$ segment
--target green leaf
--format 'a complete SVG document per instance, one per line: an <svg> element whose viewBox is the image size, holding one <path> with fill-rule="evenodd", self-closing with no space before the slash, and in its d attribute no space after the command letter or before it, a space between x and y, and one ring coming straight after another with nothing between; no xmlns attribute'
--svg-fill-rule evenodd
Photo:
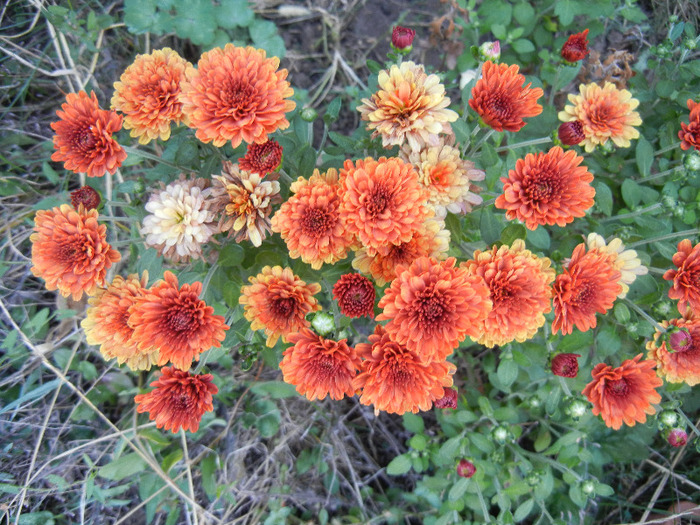
<svg viewBox="0 0 700 525"><path fill-rule="evenodd" d="M653 149L650 143L641 135L638 140L635 152L637 165L641 175L647 177L650 173L650 169L654 159Z"/></svg>
<svg viewBox="0 0 700 525"><path fill-rule="evenodd" d="M219 251L218 264L224 267L237 267L241 265L245 257L245 251L238 243L231 242L226 245Z"/></svg>
<svg viewBox="0 0 700 525"><path fill-rule="evenodd" d="M550 248L550 237L548 232L544 227L539 227L534 230L527 230L526 235L526 242L532 244L534 247L545 250Z"/></svg>
<svg viewBox="0 0 700 525"><path fill-rule="evenodd" d="M201 45L208 45L213 41L214 35L214 30L217 26L217 22L215 13L213 3L208 0L176 0L173 5L177 11L177 15L174 19L174 28L179 37L190 39L194 44Z"/></svg>
<svg viewBox="0 0 700 525"><path fill-rule="evenodd" d="M528 39L520 39L513 41L512 46L515 51L520 54L534 52L535 48L534 44Z"/></svg>
<svg viewBox="0 0 700 525"><path fill-rule="evenodd" d="M614 495L615 491L614 491L613 487L610 486L602 483L596 483L596 487L595 490L596 494L597 494L604 497L608 497Z"/></svg>
<svg viewBox="0 0 700 525"><path fill-rule="evenodd" d="M635 23L641 23L649 20L642 10L637 7L630 6L632 7L625 7L619 11L623 18Z"/></svg>
<svg viewBox="0 0 700 525"><path fill-rule="evenodd" d="M678 39L682 34L685 26L685 22L681 22L677 24L676 25L675 23L669 32L669 37L668 35L669 40L674 41Z"/></svg>
<svg viewBox="0 0 700 525"><path fill-rule="evenodd" d="M469 138L471 131L466 123L463 119L458 119L452 124L452 128L455 133L456 141L458 143L463 143Z"/></svg>
<svg viewBox="0 0 700 525"><path fill-rule="evenodd" d="M550 445L552 437L550 432L546 428L542 427L539 432L537 437L534 443L534 448L536 452L540 452L546 449Z"/></svg>
<svg viewBox="0 0 700 525"><path fill-rule="evenodd" d="M283 39L277 33L277 27L275 23L264 19L255 19L248 27L251 39L256 46L265 50L269 56L276 56L280 58L284 58L286 51Z"/></svg>
<svg viewBox="0 0 700 525"><path fill-rule="evenodd" d="M53 184L59 184L60 178L56 171L55 171L46 160L42 165L42 172L49 182Z"/></svg>
<svg viewBox="0 0 700 525"><path fill-rule="evenodd" d="M513 15L520 26L526 27L530 26L534 22L535 14L535 10L529 3L525 2L521 2L514 7L513 11Z"/></svg>
<svg viewBox="0 0 700 525"><path fill-rule="evenodd" d="M505 245L511 246L515 240L520 239L525 239L527 234L527 230L524 225L518 224L509 224L502 232L500 237L500 241Z"/></svg>
<svg viewBox="0 0 700 525"><path fill-rule="evenodd" d="M323 118L324 122L328 125L337 120L339 115L340 110L342 106L342 99L339 97L335 97L330 103L327 108Z"/></svg>
<svg viewBox="0 0 700 525"><path fill-rule="evenodd" d="M259 395L269 396L273 399L281 399L295 397L297 394L295 386L281 381L267 381L257 383L250 388L252 392Z"/></svg>
<svg viewBox="0 0 700 525"><path fill-rule="evenodd" d="M592 184L596 191L595 196L595 205L599 210L602 213L609 217L612 213L613 202L613 198L611 190L604 182L597 181Z"/></svg>
<svg viewBox="0 0 700 525"><path fill-rule="evenodd" d="M424 422L422 417L416 414L411 413L407 413L402 416L403 420L404 427L407 431L412 433L417 434L424 432Z"/></svg>
<svg viewBox="0 0 700 525"><path fill-rule="evenodd" d="M484 396L480 396L478 399L478 404L481 411L483 415L489 417L493 415L493 409L488 399Z"/></svg>
<svg viewBox="0 0 700 525"><path fill-rule="evenodd" d="M215 7L215 12L217 20L219 26L228 29L232 29L236 27L248 27L253 21L254 17L254 13L249 5L248 0L221 0L221 4Z"/></svg>
<svg viewBox="0 0 700 525"><path fill-rule="evenodd" d="M413 449L417 451L423 451L427 447L428 441L424 434L415 434L409 441L409 446Z"/></svg>
<svg viewBox="0 0 700 525"><path fill-rule="evenodd" d="M459 500L466 492L469 485L469 478L460 477L460 478L452 487L449 492L448 496L448 500L452 502Z"/></svg>
<svg viewBox="0 0 700 525"><path fill-rule="evenodd" d="M182 449L177 449L167 455L163 458L161 466L163 470L166 474L171 470L174 465L181 461L183 457L183 453Z"/></svg>
<svg viewBox="0 0 700 525"><path fill-rule="evenodd" d="M518 375L519 369L518 365L511 359L503 359L500 363L497 370L497 375L499 380L504 386L509 387L516 379Z"/></svg>
<svg viewBox="0 0 700 525"><path fill-rule="evenodd" d="M124 21L129 31L135 34L139 34L149 32L154 32L158 26L160 15L156 13L157 6L157 2L153 0L125 0L124 5Z"/></svg>
<svg viewBox="0 0 700 525"><path fill-rule="evenodd" d="M561 0L557 2L556 1L554 11L555 15L559 17L560 23L564 26L570 25L573 21L574 17L576 13L576 4L574 0Z"/></svg>
<svg viewBox="0 0 700 525"><path fill-rule="evenodd" d="M434 458L436 465L441 466L449 465L455 461L460 450L462 438L461 436L456 436L447 440L440 448Z"/></svg>
<svg viewBox="0 0 700 525"><path fill-rule="evenodd" d="M143 459L137 453L131 453L122 456L98 469L97 475L108 480L118 481L143 471L146 465Z"/></svg>
<svg viewBox="0 0 700 525"><path fill-rule="evenodd" d="M634 181L630 179L625 179L622 184L621 189L622 196L624 201L627 206L631 208L637 206L641 202L643 194L640 186Z"/></svg>
<svg viewBox="0 0 700 525"><path fill-rule="evenodd" d="M535 502L533 498L528 499L520 505L519 505L514 514L514 518L515 522L519 522L524 520L528 516L532 510Z"/></svg>
<svg viewBox="0 0 700 525"><path fill-rule="evenodd" d="M396 457L387 465L386 470L387 474L394 476L402 475L407 473L411 468L411 459L407 454L403 454Z"/></svg>
<svg viewBox="0 0 700 525"><path fill-rule="evenodd" d="M0 409L0 414L13 410L22 405L33 401L42 398L57 388L61 382L59 379L54 379L22 395L22 396L10 403Z"/></svg>
<svg viewBox="0 0 700 525"><path fill-rule="evenodd" d="M502 24L493 24L491 27L491 32L493 33L494 37L498 39L499 40L504 40L507 38L507 34L506 27Z"/></svg>
<svg viewBox="0 0 700 525"><path fill-rule="evenodd" d="M501 227L501 223L492 211L488 210L483 210L480 216L480 231L482 240L488 245L495 243L500 237Z"/></svg>

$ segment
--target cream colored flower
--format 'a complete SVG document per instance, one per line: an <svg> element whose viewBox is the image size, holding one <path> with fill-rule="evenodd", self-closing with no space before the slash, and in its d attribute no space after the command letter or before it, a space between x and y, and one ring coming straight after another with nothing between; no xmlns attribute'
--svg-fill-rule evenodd
<svg viewBox="0 0 700 525"><path fill-rule="evenodd" d="M368 99L362 99L363 104L357 108L363 119L369 122L367 129L373 130L373 138L381 135L383 146L402 145L406 140L416 151L424 144L437 144L438 134L452 132L449 123L457 120L458 114L448 108L451 100L445 96L445 90L437 75L426 73L423 66L410 62L404 62L399 66L393 64L389 71L381 70L378 76L379 90Z"/></svg>
<svg viewBox="0 0 700 525"><path fill-rule="evenodd" d="M445 217L447 211L454 213L466 213L472 210L473 206L481 204L483 200L477 193L481 190L471 182L483 180L485 176L485 171L476 169L473 162L461 158L459 149L453 146L453 139L440 139L438 144L434 146L427 145L418 151L411 149L409 145L405 145L399 153L400 158L414 165L419 175L419 181L431 192L428 202L434 209L437 217Z"/></svg>
<svg viewBox="0 0 700 525"><path fill-rule="evenodd" d="M624 298L629 291L629 287L635 280L638 276L648 274L648 269L642 265L635 250L624 250L625 246L619 238L614 238L607 245L604 238L600 235L596 233L590 233L587 238L587 246L589 250L594 250L611 255L613 267L621 273L621 277L619 283L623 289L617 298Z"/></svg>
<svg viewBox="0 0 700 525"><path fill-rule="evenodd" d="M214 207L220 215L218 226L221 232L226 232L238 242L249 240L256 247L260 246L271 229L270 215L272 211L272 205L281 202L279 182L268 177L263 181L261 175L240 170L238 165L228 162L224 162L222 174L214 177Z"/></svg>
<svg viewBox="0 0 700 525"><path fill-rule="evenodd" d="M140 232L146 236L145 243L154 248L166 258L176 262L202 258L202 244L206 243L218 231L214 223L214 212L210 209L211 203L210 196L211 190L207 188L208 182L204 179L185 180L182 175L179 180L166 186L162 190L152 194L145 208L150 214L145 217Z"/></svg>

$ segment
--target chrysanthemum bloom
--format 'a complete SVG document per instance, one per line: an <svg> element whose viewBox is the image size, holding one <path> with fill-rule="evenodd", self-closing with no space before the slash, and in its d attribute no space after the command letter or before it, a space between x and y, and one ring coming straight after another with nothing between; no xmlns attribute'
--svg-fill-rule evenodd
<svg viewBox="0 0 700 525"><path fill-rule="evenodd" d="M280 186L278 180L262 180L263 176L259 174L240 170L238 165L225 160L221 175L213 176L214 184L212 191L212 207L219 218L217 229L223 233L228 232L228 237L239 243L248 239L256 247L260 246L271 230L271 222L270 217L273 205L278 203L282 200L279 194Z"/></svg>
<svg viewBox="0 0 700 525"><path fill-rule="evenodd" d="M239 303L244 305L244 315L251 324L251 329L255 330L264 329L267 336L266 345L273 348L281 335L283 342L287 342L286 336L291 333L301 331L302 328L307 328L311 325L305 318L307 314L321 310L320 306L314 295L321 291L321 286L316 283L308 284L295 275L290 268L275 267L265 266L257 276L251 276L249 280L251 284L242 287Z"/></svg>
<svg viewBox="0 0 700 525"><path fill-rule="evenodd" d="M207 188L208 181L200 178L185 180L182 175L180 179L151 194L145 209L150 213L144 219L140 233L145 236L145 244L154 248L166 258L176 262L202 258L202 245L218 232L215 222L214 212L212 211L211 190Z"/></svg>
<svg viewBox="0 0 700 525"><path fill-rule="evenodd" d="M52 140L56 151L51 155L51 160L64 162L64 168L77 173L86 173L88 177L101 177L107 172L113 174L126 158L127 154L111 135L120 130L122 125L122 117L115 112L100 109L95 93L91 92L89 97L83 90L77 94L69 93L66 97L66 101L56 113L60 120L49 125L56 132Z"/></svg>
<svg viewBox="0 0 700 525"><path fill-rule="evenodd" d="M436 216L444 217L448 211L454 213L466 213L472 210L472 207L481 204L484 200L477 194L481 189L472 182L484 180L485 175L484 171L476 169L474 163L468 160L463 160L459 150L447 141L441 139L436 147L427 145L417 152L405 145L399 153L400 158L413 165L418 173L419 181L430 191L428 202L434 209Z"/></svg>
<svg viewBox="0 0 700 525"><path fill-rule="evenodd" d="M467 269L455 266L456 261L453 257L441 262L432 258L421 257L407 267L400 266L397 270L397 276L378 303L383 312L377 317L378 321L387 320L386 330L391 338L414 352L425 362L445 359L466 336L479 337L484 323L492 308L489 289L480 276L470 274Z"/></svg>
<svg viewBox="0 0 700 525"><path fill-rule="evenodd" d="M700 318L691 317L687 319L676 319L661 322L661 326L668 331L675 330L670 336L657 330L652 340L647 343L646 348L648 352L647 357L655 361L657 366L657 374L669 383L686 383L692 387L700 383Z"/></svg>
<svg viewBox="0 0 700 525"><path fill-rule="evenodd" d="M585 135L583 131L583 125L581 121L575 120L576 121L563 122L558 129L558 139L565 145L571 146L580 144L585 139Z"/></svg>
<svg viewBox="0 0 700 525"><path fill-rule="evenodd" d="M182 111L182 105L178 98L180 91L180 83L185 77L185 69L193 66L171 49L166 47L148 54L137 55L134 61L122 74L119 81L114 83L115 92L111 101L112 108L124 114L124 128L131 130L130 137L138 137L140 144L147 144L154 139L169 140L171 132L171 123L179 124L186 120Z"/></svg>
<svg viewBox="0 0 700 525"><path fill-rule="evenodd" d="M453 382L452 376L456 369L455 365L445 361L435 361L423 362L418 354L393 340L381 325L377 325L374 334L369 336L369 343L356 344L356 352L363 359L360 372L353 380L353 389L361 390L360 403L367 405L374 405L376 414L381 411L399 414L430 410L434 401L444 397L444 388L452 386Z"/></svg>
<svg viewBox="0 0 700 525"><path fill-rule="evenodd" d="M461 477L469 479L476 473L476 467L472 462L465 459L461 459L458 465L456 470L458 475Z"/></svg>
<svg viewBox="0 0 700 525"><path fill-rule="evenodd" d="M682 447L687 444L688 440L688 435L684 430L680 428L676 428L671 430L668 434L667 440L670 445L676 448Z"/></svg>
<svg viewBox="0 0 700 525"><path fill-rule="evenodd" d="M165 366L161 371L162 375L149 385L155 389L147 394L136 395L134 399L137 405L137 413L148 412L150 421L155 420L157 428L163 428L177 434L180 428L192 432L197 432L203 413L213 411L213 395L218 392L218 388L213 383L213 376L209 374L199 374L195 375L188 372Z"/></svg>
<svg viewBox="0 0 700 525"><path fill-rule="evenodd" d="M609 255L595 250L586 252L586 246L582 243L575 248L568 266L556 277L554 285L554 306L555 318L553 324L553 334L561 330L564 335L572 333L574 325L581 331L586 331L597 326L596 312L604 314L612 307L615 300L621 292L621 273L612 264Z"/></svg>
<svg viewBox="0 0 700 525"><path fill-rule="evenodd" d="M545 322L544 314L551 312L552 283L555 277L555 272L548 258L536 256L526 249L523 239L517 239L510 247L505 245L483 252L476 250L473 259L461 264L470 274L478 276L483 279L490 291L490 298L494 306L480 327L478 336L472 336L473 340L490 348L496 345L503 345L514 340L521 342L530 339Z"/></svg>
<svg viewBox="0 0 700 525"><path fill-rule="evenodd" d="M551 370L553 374L561 377L572 378L577 376L579 369L578 360L576 360L582 356L580 354L566 353L560 353L553 357L551 363Z"/></svg>
<svg viewBox="0 0 700 525"><path fill-rule="evenodd" d="M562 227L574 221L575 217L583 217L585 212L594 205L595 190L591 184L594 177L585 166L579 166L584 159L572 150L565 152L556 145L546 153L529 154L523 159L518 159L514 170L509 170L508 177L500 179L504 186L503 193L497 197L495 204L497 208L506 210L506 216L509 220L518 219L525 223L528 229L535 230L538 225L557 225Z"/></svg>
<svg viewBox="0 0 700 525"><path fill-rule="evenodd" d="M637 276L648 274L648 269L642 265L635 250L625 250L625 246L619 238L614 238L607 245L604 238L600 235L596 233L590 233L587 238L587 246L589 250L596 250L602 253L608 254L611 258L611 262L613 267L621 272L620 283L622 289L618 297L623 299L629 291L629 286L636 280Z"/></svg>
<svg viewBox="0 0 700 525"><path fill-rule="evenodd" d="M569 94L568 99L574 105L568 105L558 114L558 118L563 122L578 121L582 123L585 138L581 143L585 148L586 152L592 152L596 146L605 144L610 138L617 147L629 147L631 139L639 138L639 131L633 127L641 125L642 121L639 115L634 109L638 107L639 101L633 98L629 91L618 88L610 82L606 82L603 88L594 83L579 86L580 95Z"/></svg>
<svg viewBox="0 0 700 525"><path fill-rule="evenodd" d="M668 294L670 298L678 301L678 309L681 315L685 315L688 308L689 309L700 314L698 310L700 306L700 244L693 246L689 239L684 239L677 244L677 252L672 258L672 262L678 269L669 269L664 273L663 278L673 282Z"/></svg>
<svg viewBox="0 0 700 525"><path fill-rule="evenodd" d="M97 209L101 201L99 193L94 189L89 186L82 186L70 193L71 203L73 207L77 210L82 203L86 210Z"/></svg>
<svg viewBox="0 0 700 525"><path fill-rule="evenodd" d="M141 296L137 297L129 311L128 325L134 328L132 337L141 352L159 351L158 365L162 366L169 361L181 370L189 370L193 360L199 361L199 354L213 347L220 347L228 327L224 322L224 317L213 313L214 309L198 297L202 291L202 283L184 284L178 288L178 279L173 273L166 271L163 279L157 282Z"/></svg>
<svg viewBox="0 0 700 525"><path fill-rule="evenodd" d="M265 143L268 139L268 134L290 126L285 114L296 107L296 103L287 99L295 93L287 79L287 69L278 70L279 57L266 58L266 51L249 47L238 47L227 43L224 48L215 48L202 54L197 69L188 66L185 79L181 84L180 100L183 105L183 113L189 118L190 126L196 129L196 137L204 143L212 142L215 146L220 147L230 140L235 149L243 140L247 143Z"/></svg>
<svg viewBox="0 0 700 525"><path fill-rule="evenodd" d="M269 140L263 144L254 143L247 145L247 152L245 156L239 159L238 163L241 170L259 174L263 177L269 173L273 172L281 165L283 149L275 140Z"/></svg>
<svg viewBox="0 0 700 525"><path fill-rule="evenodd" d="M65 297L71 296L76 301L80 300L83 294L93 295L98 287L104 285L107 270L122 257L106 240L106 226L97 224L98 211L81 208L77 211L67 204L48 210L41 210L36 213L34 232L30 237L32 245L32 273L46 281L46 289L57 290Z"/></svg>
<svg viewBox="0 0 700 525"><path fill-rule="evenodd" d="M458 391L454 388L444 388L444 394L442 398L435 400L433 404L434 408L443 409L457 409L458 403Z"/></svg>
<svg viewBox="0 0 700 525"><path fill-rule="evenodd" d="M478 80L471 92L470 106L483 120L487 125L499 132L503 130L517 132L525 125L524 118L538 116L542 111L542 107L536 102L543 94L543 90L539 88L530 88L531 82L523 87L526 78L519 73L518 65L496 64L487 60L482 67L482 78Z"/></svg>
<svg viewBox="0 0 700 525"><path fill-rule="evenodd" d="M700 104L695 102L693 99L687 99L687 106L690 111L689 120L689 124L680 123L681 129L677 134L681 141L680 146L682 150L687 150L692 147L699 151L700 151Z"/></svg>
<svg viewBox="0 0 700 525"><path fill-rule="evenodd" d="M309 401L322 400L328 395L331 399L338 400L342 399L346 396L351 397L356 393L351 383L360 367L360 359L353 348L348 346L346 338L339 341L323 338L304 327L300 332L288 334L288 341L294 345L285 350L280 365L285 382L295 386L298 393L306 396Z"/></svg>
<svg viewBox="0 0 700 525"><path fill-rule="evenodd" d="M595 416L600 414L606 426L618 430L624 424L633 427L637 422L644 423L647 415L655 414L655 409L651 404L661 402L661 396L654 390L664 383L654 372L655 361L649 360L640 361L642 354L638 354L634 359L624 361L620 367L614 368L603 363L596 365L592 371L593 380L584 389L582 393L594 405L592 411Z"/></svg>
<svg viewBox="0 0 700 525"><path fill-rule="evenodd" d="M338 303L341 313L346 316L355 318L365 316L370 318L374 318L374 304L376 293L374 286L370 280L359 274L344 274L335 284L333 288L333 297Z"/></svg>
<svg viewBox="0 0 700 525"><path fill-rule="evenodd" d="M399 265L408 266L415 260L423 256L432 257L438 259L445 259L449 250L450 232L446 229L443 221L438 219L428 219L415 231L409 241L396 245L392 245L386 254L376 253L370 257L367 249L363 247L356 251L352 264L353 268L365 274L369 274L376 281L377 285L382 286L396 278L396 270Z"/></svg>
<svg viewBox="0 0 700 525"><path fill-rule="evenodd" d="M126 363L131 370L147 370L158 361L158 350L141 352L132 337L134 329L128 324L129 310L137 298L144 294L149 276L146 271L141 279L135 274L130 275L125 279L119 275L115 276L111 284L106 288L98 288L94 296L88 300L87 317L80 323L85 332L87 344L100 345L100 351L105 360L116 358L120 365Z"/></svg>
<svg viewBox="0 0 700 525"><path fill-rule="evenodd" d="M341 183L341 202L339 212L348 237L356 237L372 256L376 253L387 254L392 245L398 245L410 240L414 232L433 212L426 204L429 192L419 183L417 173L411 165L397 158L388 158L383 157L378 160L371 159L357 160L354 165L351 160L346 161L340 173Z"/></svg>
<svg viewBox="0 0 700 525"><path fill-rule="evenodd" d="M570 35L561 50L561 56L568 62L572 63L580 61L589 54L587 35L590 29L586 29L582 32Z"/></svg>
<svg viewBox="0 0 700 525"><path fill-rule="evenodd" d="M399 50L403 50L412 46L416 31L412 29L400 26L395 26L392 30L392 45Z"/></svg>
<svg viewBox="0 0 700 525"><path fill-rule="evenodd" d="M347 251L354 241L354 236L347 233L339 213L341 201L339 191L338 172L332 168L322 174L316 169L308 180L302 177L289 186L292 194L271 219L272 230L279 233L286 243L291 259L300 258L304 262L311 265L313 269L320 269L323 264L332 264L347 257Z"/></svg>
<svg viewBox="0 0 700 525"><path fill-rule="evenodd" d="M424 144L437 143L439 133L451 133L451 127L449 123L457 120L458 114L448 108L451 100L445 96L445 90L437 75L426 73L424 67L408 60L399 66L393 64L389 71L383 70L378 73L378 82L379 90L368 99L362 99L363 104L358 107L362 120L368 121L367 130L373 130L372 138L381 136L383 146L388 148L394 145L400 146L407 141L413 149L418 150Z"/></svg>

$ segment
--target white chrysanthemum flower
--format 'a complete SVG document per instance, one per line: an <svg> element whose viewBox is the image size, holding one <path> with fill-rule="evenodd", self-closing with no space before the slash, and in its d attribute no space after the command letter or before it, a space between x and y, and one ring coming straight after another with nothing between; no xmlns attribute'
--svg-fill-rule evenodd
<svg viewBox="0 0 700 525"><path fill-rule="evenodd" d="M595 249L601 252L609 254L612 258L612 263L615 269L621 272L620 284L623 289L617 298L624 298L629 291L629 287L635 280L638 276L648 274L648 269L641 262L635 250L625 250L625 246L619 238L614 238L607 245L604 238L600 235L596 233L590 233L587 238L587 246L589 250Z"/></svg>
<svg viewBox="0 0 700 525"><path fill-rule="evenodd" d="M144 218L141 234L146 236L146 244L156 249L166 258L177 262L194 258L202 258L202 244L206 243L218 231L214 221L214 214L210 207L210 189L206 188L207 181L203 179L185 180L182 176L179 180L168 185L160 191L152 194L145 208L150 214Z"/></svg>

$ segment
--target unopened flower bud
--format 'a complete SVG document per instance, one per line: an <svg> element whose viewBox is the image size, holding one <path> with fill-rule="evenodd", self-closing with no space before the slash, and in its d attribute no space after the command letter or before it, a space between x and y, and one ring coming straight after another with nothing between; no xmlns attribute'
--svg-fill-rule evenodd
<svg viewBox="0 0 700 525"><path fill-rule="evenodd" d="M404 53L410 52L416 32L412 29L400 26L393 27L392 36L392 45L395 49Z"/></svg>
<svg viewBox="0 0 700 525"><path fill-rule="evenodd" d="M70 193L72 206L77 210L79 205L82 204L86 210L96 209L99 205L101 201L99 193L96 190L89 186L83 186Z"/></svg>
<svg viewBox="0 0 700 525"><path fill-rule="evenodd" d="M301 112L300 117L301 115L302 120L306 121L307 122L312 122L317 118L318 114L313 108L304 108Z"/></svg>
<svg viewBox="0 0 700 525"><path fill-rule="evenodd" d="M335 323L334 319L332 315L326 312L317 312L311 322L312 326L320 335L325 336L329 334L333 331L335 327Z"/></svg>
<svg viewBox="0 0 700 525"><path fill-rule="evenodd" d="M670 352L684 352L692 348L692 339L690 333L685 329L680 329L674 332L669 336Z"/></svg>
<svg viewBox="0 0 700 525"><path fill-rule="evenodd" d="M573 419L577 420L588 412L589 406L586 402L581 399L576 398L572 396L568 396L564 401L564 412Z"/></svg>
<svg viewBox="0 0 700 525"><path fill-rule="evenodd" d="M595 495L595 484L592 480L587 480L581 483L581 492L587 496L592 497Z"/></svg>
<svg viewBox="0 0 700 525"><path fill-rule="evenodd" d="M541 479L541 473L538 471L532 470L534 471L529 472L525 478L525 480L528 484L528 485L532 487L536 487L540 483Z"/></svg>
<svg viewBox="0 0 700 525"><path fill-rule="evenodd" d="M579 144L586 138L583 129L583 125L581 121L577 120L575 121L565 122L560 125L558 129L558 139L564 144L570 146Z"/></svg>
<svg viewBox="0 0 700 525"><path fill-rule="evenodd" d="M479 50L479 54L481 58L485 60L489 60L494 62L498 60L500 57L501 52L500 47L500 41L496 41L492 42L485 42L480 45Z"/></svg>
<svg viewBox="0 0 700 525"><path fill-rule="evenodd" d="M572 63L582 60L589 53L587 35L590 30L586 29L583 32L570 35L561 50L561 55L567 62Z"/></svg>
<svg viewBox="0 0 700 525"><path fill-rule="evenodd" d="M492 437L495 442L501 445L505 444L509 439L510 432L507 427L500 425L493 428L491 432Z"/></svg>
<svg viewBox="0 0 700 525"><path fill-rule="evenodd" d="M700 171L700 155L694 151L692 151L683 155L683 164L686 169L690 171Z"/></svg>
<svg viewBox="0 0 700 525"><path fill-rule="evenodd" d="M667 427L676 427L678 423L679 418L677 412L673 410L664 410L660 412L657 418L659 422L659 426Z"/></svg>
<svg viewBox="0 0 700 525"><path fill-rule="evenodd" d="M447 388L443 388L444 394L442 398L434 401L434 407L440 409L457 409L457 401L458 393L456 389L452 388Z"/></svg>
<svg viewBox="0 0 700 525"><path fill-rule="evenodd" d="M457 467L457 474L462 477L467 478L471 478L476 472L476 468L474 464L470 461L466 459L461 459Z"/></svg>
<svg viewBox="0 0 700 525"><path fill-rule="evenodd" d="M684 429L678 428L674 428L668 433L667 440L670 445L677 448L686 445L688 438L687 434Z"/></svg>
<svg viewBox="0 0 700 525"><path fill-rule="evenodd" d="M697 47L697 42L695 39L691 38L688 38L684 39L683 44L688 50L695 50Z"/></svg>
<svg viewBox="0 0 700 525"><path fill-rule="evenodd" d="M552 359L551 368L552 373L558 376L563 377L572 378L577 376L579 368L577 358L582 356L578 354L568 353L562 353L557 355Z"/></svg>

